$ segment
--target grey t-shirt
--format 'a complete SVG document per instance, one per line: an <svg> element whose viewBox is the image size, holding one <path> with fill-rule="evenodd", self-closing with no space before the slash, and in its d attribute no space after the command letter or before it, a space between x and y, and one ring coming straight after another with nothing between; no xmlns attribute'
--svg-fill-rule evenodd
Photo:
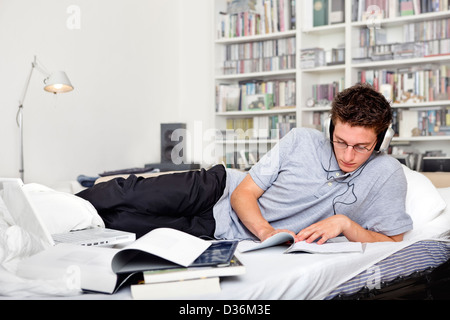
<svg viewBox="0 0 450 320"><path fill-rule="evenodd" d="M412 220L405 211L405 202L407 183L400 162L386 154L373 154L368 161L353 172L345 173L340 170L330 143L320 131L304 128L298 128L292 130L248 172L253 180L264 192L258 201L263 217L276 229L288 229L296 233L314 223L336 214L344 214L364 228L390 236L400 234L412 229ZM246 173L227 168L227 182L223 196L216 204L213 211L216 222L215 237L219 239L257 239L254 235L243 225L230 205L230 197L234 189L245 178Z"/></svg>

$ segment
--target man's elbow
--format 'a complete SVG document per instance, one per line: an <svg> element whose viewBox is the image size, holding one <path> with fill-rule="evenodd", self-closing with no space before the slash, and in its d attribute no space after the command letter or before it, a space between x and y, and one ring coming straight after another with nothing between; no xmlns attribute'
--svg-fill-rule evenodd
<svg viewBox="0 0 450 320"><path fill-rule="evenodd" d="M399 242L403 241L404 233L401 234L393 236L388 237L391 238L393 242Z"/></svg>

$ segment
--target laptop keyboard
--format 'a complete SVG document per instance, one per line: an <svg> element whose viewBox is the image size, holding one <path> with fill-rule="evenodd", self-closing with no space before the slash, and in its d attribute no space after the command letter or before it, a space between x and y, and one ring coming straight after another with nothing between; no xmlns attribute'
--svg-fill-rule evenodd
<svg viewBox="0 0 450 320"><path fill-rule="evenodd" d="M71 243L86 242L81 245L101 245L108 244L108 240L104 239L100 240L98 232L88 232L77 231L73 232L60 234L56 234L52 235L54 241L58 243Z"/></svg>

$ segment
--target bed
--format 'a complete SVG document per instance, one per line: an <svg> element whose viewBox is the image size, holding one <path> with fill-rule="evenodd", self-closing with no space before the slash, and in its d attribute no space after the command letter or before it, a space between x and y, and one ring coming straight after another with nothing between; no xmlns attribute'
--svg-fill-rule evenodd
<svg viewBox="0 0 450 320"><path fill-rule="evenodd" d="M253 252L240 253L238 248L237 256L245 264L247 272L242 276L222 278L220 293L204 296L176 297L182 299L253 300L268 299L272 300L311 299L317 300L330 299L359 299L407 297L413 291L420 291L420 295L412 296L426 299L434 298L430 288L435 282L449 281L448 263L450 256L450 177L449 173L435 174L431 178L438 188L425 175L403 167L409 184L406 207L414 222L414 229L406 234L404 241L397 243L384 242L367 244L364 253L320 254L284 254L285 247L279 246ZM32 254L29 236L12 222L3 205L0 201L0 299L40 298L45 299L131 299L130 286L125 286L113 295L85 293L67 286L63 279L48 280L19 278L15 273L19 261ZM32 184L26 186L28 192L36 206L41 212L45 212L45 223L54 232L68 230L102 223L92 206L80 199L66 192L57 191L40 185Z"/></svg>

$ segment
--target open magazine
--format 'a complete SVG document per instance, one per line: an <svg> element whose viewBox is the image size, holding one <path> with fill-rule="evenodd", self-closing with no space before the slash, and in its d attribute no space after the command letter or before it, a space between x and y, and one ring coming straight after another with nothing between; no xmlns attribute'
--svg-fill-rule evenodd
<svg viewBox="0 0 450 320"><path fill-rule="evenodd" d="M286 249L285 253L303 252L312 253L327 253L363 252L365 248L361 242L350 242L344 237L339 237L329 240L323 244L317 244L316 242L308 243L305 241L296 242L293 236L287 232L280 232L262 242L244 243L240 244L239 249L240 252L248 252L262 249L270 247L289 243L291 245Z"/></svg>

